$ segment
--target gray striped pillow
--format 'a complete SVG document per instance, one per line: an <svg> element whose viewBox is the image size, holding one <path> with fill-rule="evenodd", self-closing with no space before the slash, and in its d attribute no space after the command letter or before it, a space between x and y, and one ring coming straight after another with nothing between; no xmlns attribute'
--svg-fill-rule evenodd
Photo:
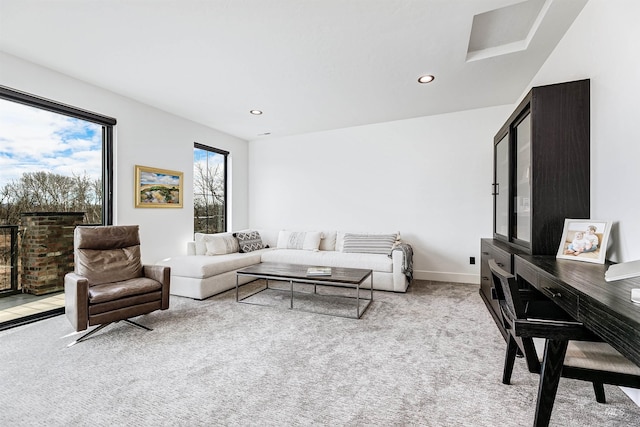
<svg viewBox="0 0 640 427"><path fill-rule="evenodd" d="M389 254L393 246L397 239L397 234L356 234L348 233L344 235L343 252L354 253Z"/></svg>

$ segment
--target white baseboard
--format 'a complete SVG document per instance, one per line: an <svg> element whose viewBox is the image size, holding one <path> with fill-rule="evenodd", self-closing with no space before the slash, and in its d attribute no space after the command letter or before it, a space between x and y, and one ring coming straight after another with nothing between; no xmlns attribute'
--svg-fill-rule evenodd
<svg viewBox="0 0 640 427"><path fill-rule="evenodd" d="M439 272L419 270L414 270L413 275L414 279L421 280L430 280L437 281L458 283L475 284L480 285L480 278L478 274L470 274L447 272Z"/></svg>
<svg viewBox="0 0 640 427"><path fill-rule="evenodd" d="M624 387L620 387L620 388L636 405L640 407L640 389L636 389Z"/></svg>

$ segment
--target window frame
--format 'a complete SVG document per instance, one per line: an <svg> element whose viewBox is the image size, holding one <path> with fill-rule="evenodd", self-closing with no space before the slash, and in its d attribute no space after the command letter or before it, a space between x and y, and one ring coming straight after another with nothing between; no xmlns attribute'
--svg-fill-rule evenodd
<svg viewBox="0 0 640 427"><path fill-rule="evenodd" d="M228 214L228 159L230 152L220 149L209 146L196 142L194 142L194 149L198 149L218 154L224 156L224 179L223 188L224 202L223 217L224 229L222 232L228 232L228 220L227 222ZM193 231L195 234L195 225ZM194 192L194 199L195 197L195 190ZM195 221L195 214L194 219Z"/></svg>

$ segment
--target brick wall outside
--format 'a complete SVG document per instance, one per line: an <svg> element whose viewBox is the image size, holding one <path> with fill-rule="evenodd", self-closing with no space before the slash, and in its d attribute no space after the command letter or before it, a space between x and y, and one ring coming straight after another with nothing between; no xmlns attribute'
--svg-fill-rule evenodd
<svg viewBox="0 0 640 427"><path fill-rule="evenodd" d="M73 237L75 227L83 223L84 212L76 212L48 213L39 212L22 214L21 219L22 238L20 251L21 265L21 280L23 292L39 295L60 291L64 289L64 275L74 270Z"/></svg>

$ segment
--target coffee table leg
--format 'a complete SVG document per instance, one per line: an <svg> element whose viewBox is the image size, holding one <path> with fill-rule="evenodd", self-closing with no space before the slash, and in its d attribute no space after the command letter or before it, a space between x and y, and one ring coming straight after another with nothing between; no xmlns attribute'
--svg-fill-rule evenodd
<svg viewBox="0 0 640 427"><path fill-rule="evenodd" d="M240 301L239 300L238 293L238 275L236 275L236 302Z"/></svg>
<svg viewBox="0 0 640 427"><path fill-rule="evenodd" d="M290 280L291 293L290 304L290 309L293 309L293 280Z"/></svg>
<svg viewBox="0 0 640 427"><path fill-rule="evenodd" d="M371 273L370 278L371 278L370 287L370 300L373 301L373 273Z"/></svg>

